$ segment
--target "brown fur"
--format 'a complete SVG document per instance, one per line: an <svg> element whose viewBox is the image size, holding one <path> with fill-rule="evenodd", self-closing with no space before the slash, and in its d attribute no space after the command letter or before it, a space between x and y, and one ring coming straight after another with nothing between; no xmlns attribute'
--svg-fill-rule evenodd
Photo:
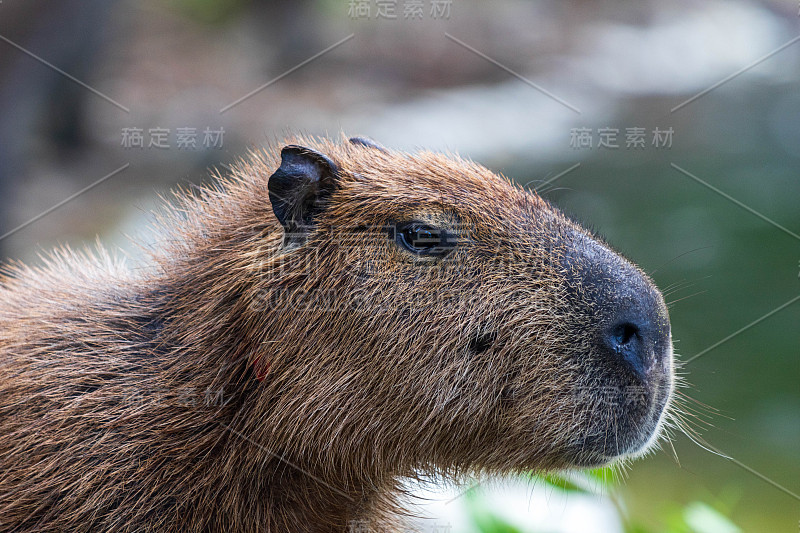
<svg viewBox="0 0 800 533"><path fill-rule="evenodd" d="M587 246L602 250L622 292L648 293L666 322L662 298L644 274L535 195L467 160L423 151L413 155L342 142L299 138L289 140L327 155L339 167L338 184L305 243L287 247L269 201L268 179L279 165L278 147L254 154L214 187L180 195L162 221L163 237L148 268L129 269L102 250L94 254L57 251L40 267L14 266L0 282L0 531L345 531L356 521L367 521L373 529L394 527L399 481L419 474L454 476L600 464L635 451L653 434L672 385L671 352L657 380L647 381L648 407L640 412L608 400L604 387L628 387L632 382L595 352L593 327L606 307L569 269L591 268L598 255L583 252ZM459 243L445 260L414 258L378 229L411 218L457 232ZM591 454L584 442L598 436L619 441Z"/></svg>

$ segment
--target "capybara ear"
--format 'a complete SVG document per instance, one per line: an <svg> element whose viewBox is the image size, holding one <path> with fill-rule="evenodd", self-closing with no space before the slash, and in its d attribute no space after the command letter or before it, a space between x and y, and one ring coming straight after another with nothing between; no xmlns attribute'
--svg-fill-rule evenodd
<svg viewBox="0 0 800 533"><path fill-rule="evenodd" d="M303 236L313 225L316 217L322 210L336 186L338 168L330 158L312 149L296 145L288 145L281 150L281 165L269 179L268 185L270 201L275 215L285 230L285 243L289 244L304 240Z"/></svg>
<svg viewBox="0 0 800 533"><path fill-rule="evenodd" d="M383 146L369 138L359 136L357 137L353 137L349 139L349 143L359 146L375 149L388 154L388 150Z"/></svg>

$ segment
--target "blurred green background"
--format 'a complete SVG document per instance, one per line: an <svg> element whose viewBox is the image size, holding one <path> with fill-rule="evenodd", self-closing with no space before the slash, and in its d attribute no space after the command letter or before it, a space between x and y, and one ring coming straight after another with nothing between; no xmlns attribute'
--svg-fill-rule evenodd
<svg viewBox="0 0 800 533"><path fill-rule="evenodd" d="M708 424L697 423L704 439L732 459L716 456L676 432L673 446L638 461L614 482L593 473L578 478L513 481L509 487L481 486L450 505L429 506L429 531L799 531L800 517L800 409L800 300L800 223L800 5L795 1L624 2L548 1L385 1L313 0L257 2L251 0L81 1L3 0L0 11L0 257L36 262L38 252L65 242L76 248L99 237L138 257L126 234L141 234L158 194L179 183L208 181L208 167L223 168L249 147L263 145L288 131L369 136L390 147L456 150L529 186L596 231L652 275L671 303L673 333L687 389ZM222 146L205 146L204 130L225 131ZM143 133L143 147L126 145L125 136L136 128ZM180 144L179 134L195 131L196 145ZM671 131L669 141L654 142L654 130ZM167 132L165 142L150 146L158 130ZM789 302L793 302L734 336L728 337Z"/></svg>

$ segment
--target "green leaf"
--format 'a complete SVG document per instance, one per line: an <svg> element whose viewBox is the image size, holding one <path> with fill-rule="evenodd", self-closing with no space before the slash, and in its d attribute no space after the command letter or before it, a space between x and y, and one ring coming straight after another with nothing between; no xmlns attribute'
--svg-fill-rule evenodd
<svg viewBox="0 0 800 533"><path fill-rule="evenodd" d="M555 474L547 474L539 476L539 479L550 485L569 492L587 493L588 491L571 480L563 476Z"/></svg>
<svg viewBox="0 0 800 533"><path fill-rule="evenodd" d="M473 516L473 521L478 530L484 533L522 533L522 531L514 526L506 522L494 515L488 513L476 515Z"/></svg>
<svg viewBox="0 0 800 533"><path fill-rule="evenodd" d="M683 513L683 517L686 523L693 532L700 533L741 533L741 529L730 521L729 519L712 507L702 502L696 501L686 505Z"/></svg>
<svg viewBox="0 0 800 533"><path fill-rule="evenodd" d="M601 482L605 486L609 486L617 484L617 477L615 471L612 467L603 467L590 470L586 472L589 477L593 479Z"/></svg>

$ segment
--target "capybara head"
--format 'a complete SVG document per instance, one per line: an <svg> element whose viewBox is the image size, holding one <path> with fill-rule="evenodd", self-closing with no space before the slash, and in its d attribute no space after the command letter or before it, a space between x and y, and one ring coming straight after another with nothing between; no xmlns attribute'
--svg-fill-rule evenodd
<svg viewBox="0 0 800 533"><path fill-rule="evenodd" d="M470 161L453 156L423 151L413 154L390 150L360 137L341 142L296 138L282 148L279 161L262 160L240 168L243 173L263 172L264 167L275 169L268 181L270 206L282 229L268 233L268 243L255 259L262 314L268 315L269 348L252 361L269 400L264 413L286 413L285 421L270 431L314 464L350 464L353 471L509 472L529 469L595 466L644 451L656 440L674 385L670 322L662 295L644 272L540 197Z"/></svg>

